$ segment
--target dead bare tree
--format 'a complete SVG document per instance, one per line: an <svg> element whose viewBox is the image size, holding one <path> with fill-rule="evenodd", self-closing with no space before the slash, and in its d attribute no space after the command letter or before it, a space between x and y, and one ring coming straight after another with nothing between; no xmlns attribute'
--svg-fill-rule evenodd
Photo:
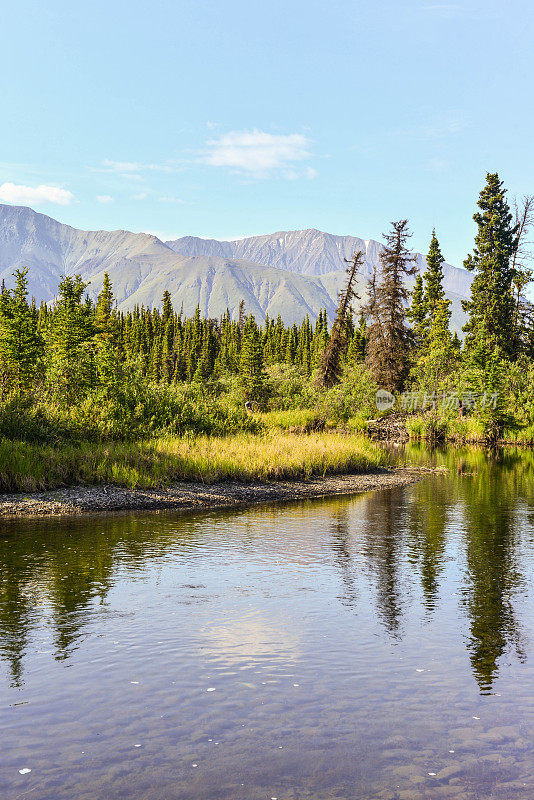
<svg viewBox="0 0 534 800"><path fill-rule="evenodd" d="M244 326L245 322L245 301L246 300L242 299L239 304L238 311L238 327L241 334L243 333Z"/></svg>
<svg viewBox="0 0 534 800"><path fill-rule="evenodd" d="M344 259L348 265L346 271L347 278L345 288L339 294L339 302L335 320L331 332L330 338L322 355L319 366L318 385L324 388L329 388L338 383L342 373L342 358L347 342L347 330L352 301L359 298L354 289L354 281L364 259L363 251L357 251L351 260Z"/></svg>
<svg viewBox="0 0 534 800"><path fill-rule="evenodd" d="M514 198L513 206L517 233L516 247L512 260L513 277L512 281L515 293L515 304L514 327L519 347L522 337L521 333L526 320L532 316L532 304L527 301L523 294L524 289L532 279L533 271L529 265L534 258L533 246L534 242L530 237L534 222L534 195L524 195L520 200Z"/></svg>
<svg viewBox="0 0 534 800"><path fill-rule="evenodd" d="M534 240L528 240L534 223L534 195L525 195L519 200L515 197L513 202L515 221L515 225L517 228L517 243L512 262L512 269L523 269L527 263L532 260L533 256L532 248L534 244Z"/></svg>

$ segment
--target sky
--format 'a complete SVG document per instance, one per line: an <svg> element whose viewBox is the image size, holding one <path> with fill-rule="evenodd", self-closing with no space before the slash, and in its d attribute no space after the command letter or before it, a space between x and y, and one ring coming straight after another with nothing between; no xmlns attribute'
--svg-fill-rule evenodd
<svg viewBox="0 0 534 800"><path fill-rule="evenodd" d="M22 0L3 4L0 151L0 202L27 205L73 226L86 229L122 229L151 232L164 239L188 235L227 239L306 227L379 240L393 219L409 218L414 249L426 252L434 225L447 262L460 265L472 246L475 227L471 217L487 171L498 171L511 196L534 192L533 126L534 8L529 2L402 0L396 2L327 0L251 0L148 2Z"/></svg>

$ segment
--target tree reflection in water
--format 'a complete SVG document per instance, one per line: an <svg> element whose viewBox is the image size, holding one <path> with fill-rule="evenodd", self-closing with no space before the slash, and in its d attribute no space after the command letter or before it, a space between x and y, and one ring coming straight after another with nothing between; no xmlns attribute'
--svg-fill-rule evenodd
<svg viewBox="0 0 534 800"><path fill-rule="evenodd" d="M468 632L465 643L475 678L482 692L489 692L498 672L502 658L511 653L521 661L526 657L513 597L525 593L528 564L522 563L521 552L533 540L534 453L513 450L491 453L472 449L440 451L409 445L406 449L406 461L447 467L446 475L434 475L410 487L370 493L358 504L346 499L325 502L327 525L325 533L333 564L341 582L340 603L357 614L359 604L374 602L377 616L392 639L401 640L403 618L413 594L413 586L418 583L426 622L430 622L440 602L447 563L453 558L462 577L457 587L461 613L467 621ZM0 657L9 665L13 686L21 684L24 658L31 642L46 625L53 630L54 658L67 661L85 635L87 623L105 601L119 569L136 575L147 563L155 563L175 546L193 545L203 520L174 522L172 529L162 520L133 515L102 520L73 520L67 527L52 520L4 522L0 530ZM254 548L255 530L246 528L244 535ZM247 511L224 512L228 520L246 515ZM278 515L291 514L291 507L276 510Z"/></svg>

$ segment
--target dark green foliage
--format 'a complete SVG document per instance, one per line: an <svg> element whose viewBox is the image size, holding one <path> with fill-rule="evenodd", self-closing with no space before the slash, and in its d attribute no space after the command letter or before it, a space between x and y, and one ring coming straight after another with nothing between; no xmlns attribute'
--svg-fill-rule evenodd
<svg viewBox="0 0 534 800"><path fill-rule="evenodd" d="M443 313L448 309L450 302L446 298L443 286L443 266L444 260L435 231L433 230L428 254L426 258L427 267L424 274L417 275L414 289L411 295L411 304L406 314L412 325L413 331L413 344L416 355L420 354L428 345L431 328L435 325L437 316L443 317Z"/></svg>
<svg viewBox="0 0 534 800"><path fill-rule="evenodd" d="M406 313L413 326L413 340L414 346L412 375L419 388L431 393L437 393L443 380L451 373L455 359L459 357L459 341L453 342L449 329L450 313L450 301L446 299L443 283L443 266L444 261L436 234L433 230L429 251L426 259L427 267L423 275L418 274L412 297L411 307Z"/></svg>
<svg viewBox="0 0 534 800"><path fill-rule="evenodd" d="M94 319L94 356L97 382L111 392L116 391L117 386L123 379L119 349L121 330L121 325L114 308L114 299L109 274L105 273L102 289L98 296L95 308Z"/></svg>
<svg viewBox="0 0 534 800"><path fill-rule="evenodd" d="M0 295L0 393L2 397L12 390L16 395L31 389L39 368L39 362L42 355L42 340L38 332L38 319L35 307L27 304L27 269L15 270L15 290L10 294L3 285Z"/></svg>
<svg viewBox="0 0 534 800"><path fill-rule="evenodd" d="M423 345L428 331L427 320L427 310L425 300L425 292L423 282L423 276L419 273L416 278L414 289L411 294L411 302L410 307L406 310L406 315L412 325L413 331L413 340L414 346L417 352Z"/></svg>
<svg viewBox="0 0 534 800"><path fill-rule="evenodd" d="M369 320L369 337L367 349L367 363L378 384L382 387L391 391L401 389L407 376L412 342L412 334L405 321L405 308L409 294L405 286L405 277L415 274L414 257L407 248L407 243L410 236L407 219L392 223L392 229L385 237L385 243L380 256L380 274L375 273L369 284L369 299L365 310Z"/></svg>
<svg viewBox="0 0 534 800"><path fill-rule="evenodd" d="M243 329L242 342L239 370L239 375L244 391L247 400L261 403L266 399L267 391L267 377L265 371L261 335L253 315L246 317Z"/></svg>
<svg viewBox="0 0 534 800"><path fill-rule="evenodd" d="M518 226L512 224L512 215L505 197L506 191L497 173L488 173L485 186L480 193L478 204L480 210L473 217L478 227L474 250L464 262L464 266L475 273L470 299L463 302L463 308L470 316L464 328L466 335L465 344L467 351L476 346L476 339L481 336L493 347L499 347L502 353L511 358L518 356L514 349L516 340L514 328L515 306L512 288L514 277L513 257L518 245Z"/></svg>
<svg viewBox="0 0 534 800"><path fill-rule="evenodd" d="M53 392L71 402L78 400L95 381L95 368L93 339L94 331L94 320L91 306L82 300L86 285L79 277L64 276L59 284L58 297L53 313L49 315L45 331L47 367L46 372L47 383Z"/></svg>
<svg viewBox="0 0 534 800"><path fill-rule="evenodd" d="M450 301L446 301L443 285L443 268L444 258L441 252L439 243L434 229L432 233L432 237L428 254L426 258L427 267L424 274L425 290L425 303L427 315L430 319L430 325L437 312L441 313L441 307L444 301L448 305Z"/></svg>
<svg viewBox="0 0 534 800"><path fill-rule="evenodd" d="M415 273L406 219L394 223L381 253L380 266L369 283L369 299L357 322L352 315L353 284L362 256L358 253L349 265L347 281L331 332L323 309L313 324L307 317L298 324L286 325L279 316L259 325L240 303L233 319L228 309L218 320L204 318L199 307L189 319L174 311L169 291L163 294L161 309L136 306L124 312L117 310L108 274L94 304L85 294L86 286L78 275L61 279L57 300L52 305L28 303L26 269L15 272L15 289L0 288L0 437L23 438L54 444L63 440L140 438L160 432L181 433L188 431L220 433L254 426L244 407L279 414L288 412L310 418L361 425L373 410L373 394L378 386L399 392L410 374L410 388L437 395L457 390L499 397L497 404L470 412L491 439L510 422L504 407L510 408L523 431L534 427L534 363L534 308L522 294L531 274L528 264L528 234L534 201L526 197L513 225L499 176L488 175L475 217L478 227L475 250L465 264L475 272L464 346L449 331L450 309L443 287L443 257L434 231L431 239L425 271L417 277L409 309L405 278Z"/></svg>

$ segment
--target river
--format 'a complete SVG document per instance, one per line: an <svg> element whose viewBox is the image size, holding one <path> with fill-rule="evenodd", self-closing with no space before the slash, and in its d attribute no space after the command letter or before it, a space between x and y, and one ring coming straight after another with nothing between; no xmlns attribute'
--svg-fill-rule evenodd
<svg viewBox="0 0 534 800"><path fill-rule="evenodd" d="M334 499L197 514L156 513L0 522L0 796L5 800L235 800L414 800L534 797L534 456L533 452L464 450L430 451L409 445L398 459L447 468L411 486Z"/></svg>

